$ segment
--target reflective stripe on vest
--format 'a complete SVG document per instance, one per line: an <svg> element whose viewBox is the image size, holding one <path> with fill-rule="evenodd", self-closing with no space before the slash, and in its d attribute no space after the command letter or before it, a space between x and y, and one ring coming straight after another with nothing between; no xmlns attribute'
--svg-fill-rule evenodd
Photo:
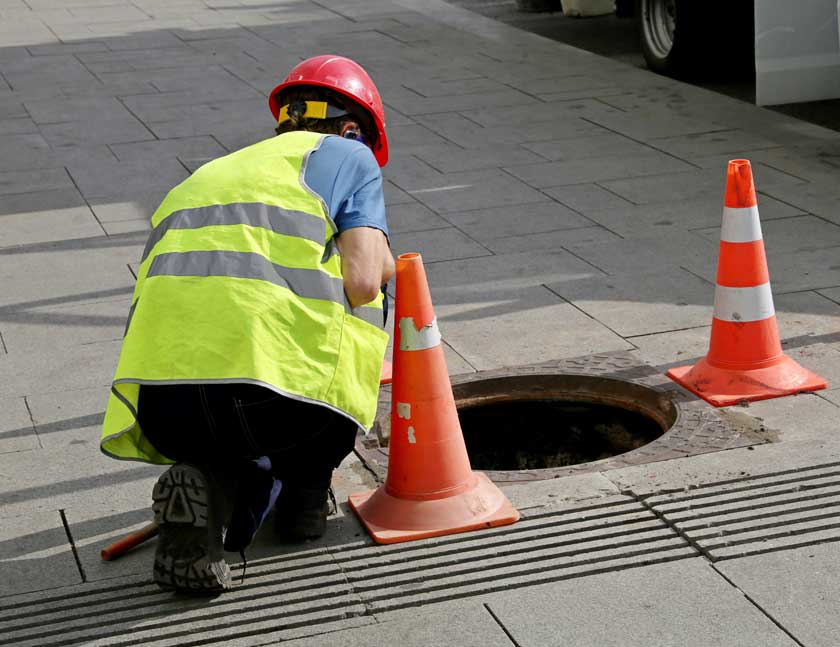
<svg viewBox="0 0 840 647"><path fill-rule="evenodd" d="M291 268L272 263L260 254L228 251L199 251L163 254L154 257L146 277L169 275L173 276L230 277L263 280L288 289L300 297L330 301L342 304L347 313L362 319L375 326L382 327L383 315L380 307L366 307L352 308L347 301L344 291L342 279L332 277L318 270Z"/></svg>
<svg viewBox="0 0 840 647"><path fill-rule="evenodd" d="M141 261L146 259L153 248L170 229L197 229L203 227L218 225L245 225L267 229L276 233L306 239L321 244L325 241L325 220L300 211L291 211L275 206L258 203L213 205L177 211L169 215L157 225L148 239Z"/></svg>

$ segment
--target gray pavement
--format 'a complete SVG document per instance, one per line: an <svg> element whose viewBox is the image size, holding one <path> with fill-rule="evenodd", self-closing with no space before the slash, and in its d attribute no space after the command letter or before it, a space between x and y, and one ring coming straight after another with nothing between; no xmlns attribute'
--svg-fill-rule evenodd
<svg viewBox="0 0 840 647"><path fill-rule="evenodd" d="M435 0L0 0L0 580L0 643L27 645L258 645L293 639L299 645L673 645L836 645L840 511L840 194L837 181L840 134L536 36ZM772 443L504 487L524 518L512 527L394 547L375 547L343 504L324 539L303 545L278 545L264 532L249 553L248 577L233 593L211 600L186 600L157 591L149 579L153 542L110 564L98 560L99 547L148 521L151 488L160 468L108 460L97 452L99 430L149 216L167 190L207 160L272 134L265 94L299 59L328 51L354 57L372 73L386 103L392 158L384 172L394 252L422 252L453 375L623 350L659 372L705 355L710 328L725 160L743 156L753 161L780 330L787 353L830 380L829 390L736 407L722 415L763 423ZM375 486L372 473L353 455L335 475L339 498Z"/></svg>

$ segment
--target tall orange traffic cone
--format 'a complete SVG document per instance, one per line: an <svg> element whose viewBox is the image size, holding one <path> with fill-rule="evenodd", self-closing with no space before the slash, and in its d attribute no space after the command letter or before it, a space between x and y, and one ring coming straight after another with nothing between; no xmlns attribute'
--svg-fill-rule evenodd
<svg viewBox="0 0 840 647"><path fill-rule="evenodd" d="M502 493L484 474L472 471L461 430L421 256L417 254L404 254L398 257L396 265L395 333L393 367L391 435L389 447L389 465L385 484L376 490L349 496L349 502L377 543L394 543L513 523L519 519L519 514Z"/></svg>
<svg viewBox="0 0 840 647"><path fill-rule="evenodd" d="M715 406L725 406L744 401L754 401L825 388L828 382L801 366L782 352L774 308L750 163L746 160L732 160L728 166L710 346L706 357L693 366L684 366L666 371L669 377Z"/></svg>

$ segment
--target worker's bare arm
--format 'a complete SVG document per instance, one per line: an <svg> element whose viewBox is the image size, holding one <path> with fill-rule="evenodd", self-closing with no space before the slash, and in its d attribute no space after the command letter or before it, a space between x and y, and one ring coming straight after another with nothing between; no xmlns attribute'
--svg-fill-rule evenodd
<svg viewBox="0 0 840 647"><path fill-rule="evenodd" d="M342 260L342 270L344 281L344 290L352 308L371 302L378 295L381 286L391 278L395 271L394 260L384 233L379 229L368 227L355 227L342 231L337 240Z"/></svg>

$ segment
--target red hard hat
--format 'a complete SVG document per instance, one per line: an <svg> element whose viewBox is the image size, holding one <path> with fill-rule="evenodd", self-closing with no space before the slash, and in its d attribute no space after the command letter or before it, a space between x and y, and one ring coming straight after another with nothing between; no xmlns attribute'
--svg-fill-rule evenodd
<svg viewBox="0 0 840 647"><path fill-rule="evenodd" d="M355 62L347 58L334 55L320 55L301 62L291 70L285 80L269 94L269 107L276 120L282 106L278 99L278 93L292 86L317 86L331 89L350 99L368 112L373 119L378 136L373 146L373 153L381 168L388 162L388 144L385 131L384 108L377 88L365 70Z"/></svg>

